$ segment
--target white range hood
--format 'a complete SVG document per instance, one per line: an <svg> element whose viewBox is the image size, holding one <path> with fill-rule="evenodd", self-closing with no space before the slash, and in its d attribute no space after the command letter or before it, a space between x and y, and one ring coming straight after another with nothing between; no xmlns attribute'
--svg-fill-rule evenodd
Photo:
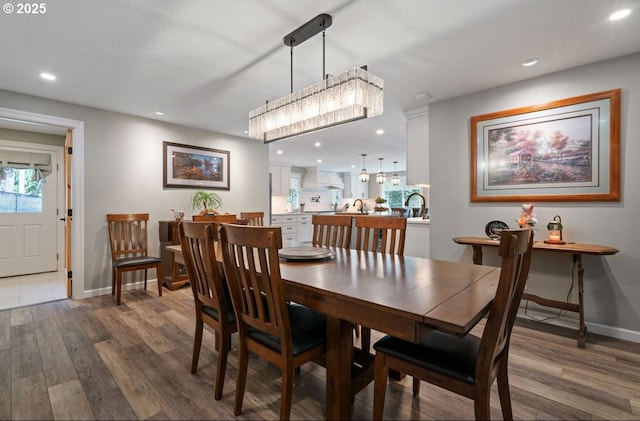
<svg viewBox="0 0 640 421"><path fill-rule="evenodd" d="M302 188L316 188L339 189L344 189L344 183L337 173L328 171L318 170L317 167L307 167L305 175L302 182Z"/></svg>

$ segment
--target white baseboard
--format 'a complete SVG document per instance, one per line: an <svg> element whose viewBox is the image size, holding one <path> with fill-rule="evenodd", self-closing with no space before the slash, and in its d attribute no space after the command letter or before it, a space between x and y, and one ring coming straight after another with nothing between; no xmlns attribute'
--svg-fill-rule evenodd
<svg viewBox="0 0 640 421"><path fill-rule="evenodd" d="M93 297L110 294L112 289L111 286L96 289L83 291L81 299ZM138 282L122 284L122 291L125 291L144 288L144 284L143 280ZM147 290L157 291L157 279L147 279Z"/></svg>
<svg viewBox="0 0 640 421"><path fill-rule="evenodd" d="M537 310L528 309L526 315L522 307L518 313L518 317L534 320L553 325L577 330L579 322L577 318L562 316L553 319L543 320L550 317L554 317L557 313L553 313ZM640 331L635 331L627 329L599 324L590 322L585 322L587 329L587 338L589 332L618 339L626 340L632 342L640 343Z"/></svg>

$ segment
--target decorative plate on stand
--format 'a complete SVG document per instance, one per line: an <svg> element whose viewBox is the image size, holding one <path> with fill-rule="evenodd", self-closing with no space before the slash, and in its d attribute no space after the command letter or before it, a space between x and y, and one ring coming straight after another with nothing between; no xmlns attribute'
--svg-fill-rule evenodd
<svg viewBox="0 0 640 421"><path fill-rule="evenodd" d="M499 240L501 235L502 230L509 229L509 226L505 223L501 221L492 221L488 223L485 227L485 232L488 237L493 240Z"/></svg>

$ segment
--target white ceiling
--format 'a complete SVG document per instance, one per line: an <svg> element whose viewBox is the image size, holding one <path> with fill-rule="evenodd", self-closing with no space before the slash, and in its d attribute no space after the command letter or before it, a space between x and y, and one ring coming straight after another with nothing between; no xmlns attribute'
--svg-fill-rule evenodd
<svg viewBox="0 0 640 421"><path fill-rule="evenodd" d="M361 153L367 153L368 171L377 173L381 156L385 172L393 171L393 160L399 161L398 170L405 169L404 111L433 102L640 51L640 0L251 0L57 0L46 3L46 13L38 16L1 13L0 20L0 89L13 91L245 137L249 111L265 102L290 93L290 52L281 38L321 12L333 15L333 24L326 32L326 72L332 74L363 65L385 81L384 115L270 144L271 160L338 171L359 170L362 165ZM322 38L319 34L294 49L294 89L299 89L322 78ZM621 8L631 8L635 11L622 21L610 22L607 16ZM53 72L58 78L53 84L37 77L41 71ZM531 68L520 67L520 62L534 56L542 61ZM418 92L429 92L429 98L416 98ZM374 134L379 127L386 131L382 136ZM323 144L319 149L312 146L317 140ZM154 115L155 110L165 111L163 116Z"/></svg>

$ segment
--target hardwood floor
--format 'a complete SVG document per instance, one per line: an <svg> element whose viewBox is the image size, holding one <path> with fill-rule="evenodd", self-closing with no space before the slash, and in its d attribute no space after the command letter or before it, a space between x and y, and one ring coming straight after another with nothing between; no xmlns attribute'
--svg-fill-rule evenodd
<svg viewBox="0 0 640 421"><path fill-rule="evenodd" d="M109 295L77 301L66 300L0 311L0 419L99 419L103 420L138 419L235 419L232 413L237 363L237 349L234 335L222 401L213 401L216 354L212 332L206 328L198 372L190 375L194 322L191 289L183 288L173 292L165 290L161 299L154 290L124 292L122 306L116 306L114 297ZM518 419L640 419L640 345L590 334L586 349L576 348L575 332L520 319L513 331L510 359L510 378L514 417ZM412 399L410 377L398 382L392 380L388 386L385 419L473 419L472 401L423 383L419 399ZM279 370L260 359L252 358L249 363L249 377L241 419L277 419L279 411L280 383ZM324 417L324 368L308 363L295 379L291 419L319 419ZM372 414L373 383L355 397L353 419L370 419ZM492 394L492 418L502 419L495 384Z"/></svg>

